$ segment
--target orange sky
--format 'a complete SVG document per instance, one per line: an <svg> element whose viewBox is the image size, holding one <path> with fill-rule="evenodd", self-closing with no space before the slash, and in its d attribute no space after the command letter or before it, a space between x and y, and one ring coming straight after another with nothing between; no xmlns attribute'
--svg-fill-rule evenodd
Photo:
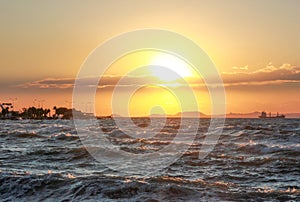
<svg viewBox="0 0 300 202"><path fill-rule="evenodd" d="M299 40L300 32L300 15L298 11L300 2L296 0L281 1L277 0L252 0L241 2L237 0L219 1L165 1L161 2L139 1L88 1L84 2L67 0L63 1L39 1L29 0L25 2L0 1L0 23L1 27L0 48L0 66L1 70L0 79L0 102L14 102L17 109L30 106L34 104L51 108L55 105L62 106L69 106L72 99L72 85L81 65L90 52L100 44L111 37L127 31L146 28L159 28L176 32L194 41L205 50L218 69L224 81L227 101L227 112L248 112L265 110L275 112L300 112L300 99L299 95L300 79L300 44ZM142 88L135 96L130 109L135 114L145 114L151 104L161 104L164 100L169 103L174 101L170 94L158 91L152 95L148 105L141 105L143 98L150 95L147 90L142 94ZM208 93L200 78L188 80L194 85L200 110L205 113L210 113L210 103ZM133 66L140 62L147 64L152 57L136 56L114 65L109 75L122 76ZM97 100L97 114L102 115L110 114L109 88L98 90ZM178 106L174 105L165 111L172 113L178 111ZM90 106L84 105L81 110L89 111ZM159 74L148 71L149 76L159 76Z"/></svg>

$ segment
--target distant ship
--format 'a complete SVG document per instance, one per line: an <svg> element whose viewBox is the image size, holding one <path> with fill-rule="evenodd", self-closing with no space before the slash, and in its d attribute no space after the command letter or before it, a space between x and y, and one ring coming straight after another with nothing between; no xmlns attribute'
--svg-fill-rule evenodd
<svg viewBox="0 0 300 202"><path fill-rule="evenodd" d="M267 115L267 114L264 110L259 117L260 118L285 118L285 115L283 114L281 114L279 115L278 111L276 115L272 115L270 111L269 115Z"/></svg>

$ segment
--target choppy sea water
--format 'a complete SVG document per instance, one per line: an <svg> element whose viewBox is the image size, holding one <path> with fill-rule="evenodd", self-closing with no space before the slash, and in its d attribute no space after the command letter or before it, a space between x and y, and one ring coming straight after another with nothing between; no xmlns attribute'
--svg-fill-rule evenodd
<svg viewBox="0 0 300 202"><path fill-rule="evenodd" d="M227 119L221 136L213 151L203 159L197 158L209 124L209 119L202 119L200 123L196 138L188 150L175 162L158 173L146 176L122 174L107 167L93 158L87 151L77 134L74 124L71 120L22 120L18 121L0 120L0 201L7 201L300 201L300 119L276 119L272 120L254 119ZM133 138L129 135L124 135L111 119L102 119L97 126L92 126L86 129L93 131L101 130L105 132L110 142L128 153L141 154L156 151L168 144L177 133L180 123L180 119L168 119L165 127L157 136L149 140L145 138ZM137 119L137 125L143 127L147 120Z"/></svg>

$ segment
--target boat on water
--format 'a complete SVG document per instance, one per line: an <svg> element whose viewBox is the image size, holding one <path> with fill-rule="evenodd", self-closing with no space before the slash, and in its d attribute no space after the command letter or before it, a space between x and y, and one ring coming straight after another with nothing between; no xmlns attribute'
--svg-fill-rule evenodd
<svg viewBox="0 0 300 202"><path fill-rule="evenodd" d="M259 117L260 118L285 118L285 115L283 114L279 114L278 111L276 115L272 115L270 111L269 115L267 115L267 114L264 110Z"/></svg>

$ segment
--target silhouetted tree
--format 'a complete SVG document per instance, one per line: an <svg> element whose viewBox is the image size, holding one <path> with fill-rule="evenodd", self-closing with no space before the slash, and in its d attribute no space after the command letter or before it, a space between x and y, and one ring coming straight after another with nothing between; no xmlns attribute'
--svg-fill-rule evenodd
<svg viewBox="0 0 300 202"><path fill-rule="evenodd" d="M28 109L24 108L23 109L22 113L19 115L23 118L36 119L41 119L49 117L47 116L50 112L50 109L37 108L33 107L29 107Z"/></svg>

